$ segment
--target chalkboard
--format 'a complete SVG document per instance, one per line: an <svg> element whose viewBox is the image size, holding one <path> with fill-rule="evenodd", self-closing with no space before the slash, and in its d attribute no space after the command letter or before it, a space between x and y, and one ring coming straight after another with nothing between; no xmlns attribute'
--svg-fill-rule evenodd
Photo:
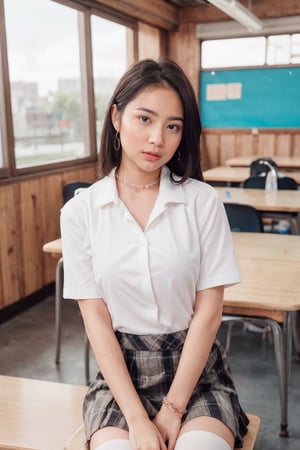
<svg viewBox="0 0 300 450"><path fill-rule="evenodd" d="M211 128L300 128L300 67L287 67L285 68L269 68L209 71L200 73L200 110L203 127Z"/></svg>

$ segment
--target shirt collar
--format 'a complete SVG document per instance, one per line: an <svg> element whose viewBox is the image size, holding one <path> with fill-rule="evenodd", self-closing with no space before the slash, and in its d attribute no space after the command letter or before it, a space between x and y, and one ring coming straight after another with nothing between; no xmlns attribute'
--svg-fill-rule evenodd
<svg viewBox="0 0 300 450"><path fill-rule="evenodd" d="M165 205L169 203L186 203L186 193L183 187L183 185L174 183L170 180L170 170L165 166L163 166L161 172L160 188L159 193L158 199L161 205ZM95 183L94 187L96 196L95 206L102 207L110 203L119 204L120 199L119 198L116 184L116 180L115 176L116 168L114 168L109 175Z"/></svg>

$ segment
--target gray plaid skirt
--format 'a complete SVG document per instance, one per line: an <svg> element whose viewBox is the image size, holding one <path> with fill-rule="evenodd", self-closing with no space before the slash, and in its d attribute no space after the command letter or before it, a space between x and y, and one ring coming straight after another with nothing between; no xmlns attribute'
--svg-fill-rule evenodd
<svg viewBox="0 0 300 450"><path fill-rule="evenodd" d="M151 420L155 417L161 406L163 398L167 393L174 377L178 364L187 331L186 330L173 333L156 335L138 335L115 332L123 352L128 369L134 384L143 404ZM223 348L219 342L215 340L205 367L193 392L187 407L187 412L182 419L183 424L198 416L210 416L220 420L230 428L235 436L235 448L241 448L243 444L243 437L247 431L248 419L240 405L237 394ZM128 430L128 426L124 417L113 397L101 373L98 372L96 380L90 385L83 404L83 414L87 441L89 441L93 433L99 429L108 426L113 426Z"/></svg>

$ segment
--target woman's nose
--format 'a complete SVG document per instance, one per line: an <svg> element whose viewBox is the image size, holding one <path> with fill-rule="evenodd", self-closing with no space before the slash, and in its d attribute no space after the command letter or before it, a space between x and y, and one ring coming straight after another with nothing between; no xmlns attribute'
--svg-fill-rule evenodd
<svg viewBox="0 0 300 450"><path fill-rule="evenodd" d="M163 131L162 129L157 127L157 128L151 130L151 133L149 139L149 143L155 146L161 146L163 143L164 142Z"/></svg>

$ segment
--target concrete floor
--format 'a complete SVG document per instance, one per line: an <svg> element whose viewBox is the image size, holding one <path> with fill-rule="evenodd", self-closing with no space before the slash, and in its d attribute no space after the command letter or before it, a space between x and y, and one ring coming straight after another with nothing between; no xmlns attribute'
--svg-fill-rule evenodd
<svg viewBox="0 0 300 450"><path fill-rule="evenodd" d="M84 336L83 327L77 304L69 299L63 302L63 324L61 362L58 367L54 361L54 298L50 297L11 320L0 325L0 374L40 379L63 383L80 384L85 384L84 367ZM291 371L291 379L289 397L289 438L279 438L280 410L278 387L272 340L268 339L262 340L261 334L248 331L244 331L241 324L236 324L233 329L230 351L228 357L242 405L246 411L259 415L262 421L262 425L256 445L255 450L300 450L300 362L293 361ZM226 327L222 325L219 335L220 340L225 342ZM91 356L91 369L92 377L96 372L96 364Z"/></svg>

